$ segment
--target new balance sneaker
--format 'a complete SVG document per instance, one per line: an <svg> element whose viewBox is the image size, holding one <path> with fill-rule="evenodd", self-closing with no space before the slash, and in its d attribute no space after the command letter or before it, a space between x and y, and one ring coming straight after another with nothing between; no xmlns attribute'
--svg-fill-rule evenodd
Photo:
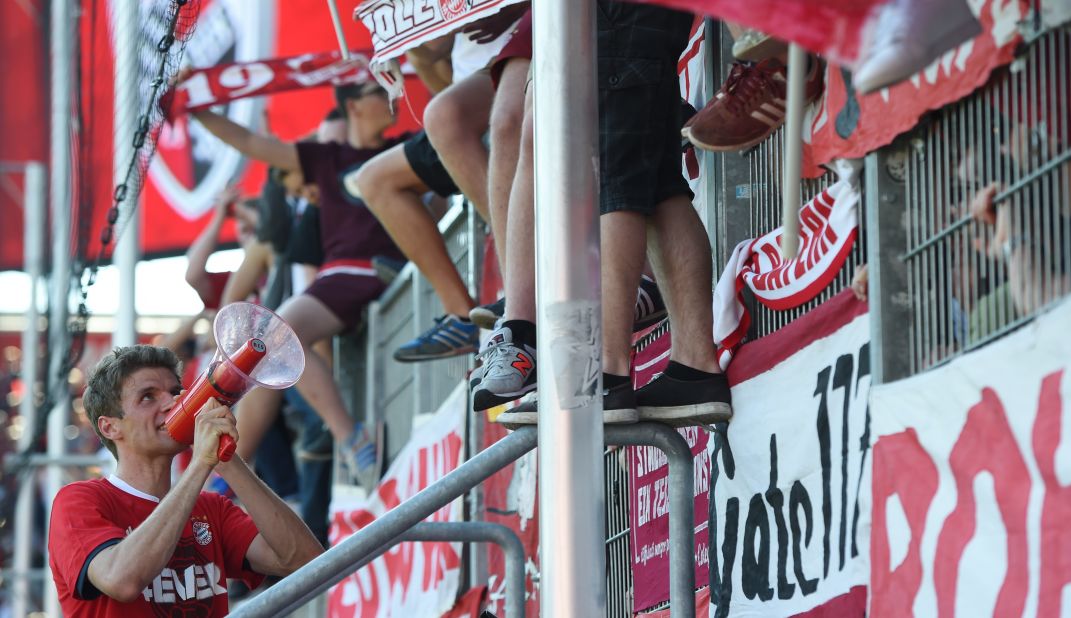
<svg viewBox="0 0 1071 618"><path fill-rule="evenodd" d="M698 148L710 151L734 151L747 149L761 143L784 123L786 116L786 68L778 60L770 59L756 65L734 64L727 81L681 133ZM804 104L808 104L818 97L822 89L821 63L811 56L806 77Z"/></svg>
<svg viewBox="0 0 1071 618"><path fill-rule="evenodd" d="M501 298L496 301L491 303L475 307L469 313L469 317L472 322L481 328L488 330L494 330L499 320L504 316L505 298Z"/></svg>
<svg viewBox="0 0 1071 618"><path fill-rule="evenodd" d="M350 475L357 480L358 484L369 492L373 491L380 478L382 466L382 450L378 445L382 443L383 423L378 423L370 430L364 423L357 423L350 437L340 445L340 456Z"/></svg>
<svg viewBox="0 0 1071 618"><path fill-rule="evenodd" d="M629 424L637 422L640 418L636 404L636 394L631 387L631 383L626 383L611 389L603 389L603 424ZM538 424L538 400L534 398L500 414L494 422L503 425L506 429L513 430L523 426Z"/></svg>
<svg viewBox="0 0 1071 618"><path fill-rule="evenodd" d="M677 379L662 373L648 384L635 392L638 412L640 420L661 422L676 427L707 425L727 421L732 418L731 395L727 379L724 374L714 374L709 379L690 381Z"/></svg>
<svg viewBox="0 0 1071 618"><path fill-rule="evenodd" d="M634 319L633 332L638 332L658 322L667 315L666 306L658 287L654 280L644 274L641 279L640 285L637 291L637 297L634 309Z"/></svg>
<svg viewBox="0 0 1071 618"><path fill-rule="evenodd" d="M514 335L510 327L504 325L495 330L481 354L483 370L480 374L480 380L473 393L473 406L476 411L485 410L517 399L536 388L537 381L535 348L519 341L514 341Z"/></svg>
<svg viewBox="0 0 1071 618"><path fill-rule="evenodd" d="M437 319L431 328L413 340L399 347L394 353L394 359L400 362L414 362L451 357L476 352L479 332L479 327L452 314L448 314Z"/></svg>

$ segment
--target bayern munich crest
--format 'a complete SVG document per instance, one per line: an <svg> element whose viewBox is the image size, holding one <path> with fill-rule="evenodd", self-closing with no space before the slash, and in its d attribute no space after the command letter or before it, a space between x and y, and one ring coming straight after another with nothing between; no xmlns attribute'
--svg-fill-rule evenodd
<svg viewBox="0 0 1071 618"><path fill-rule="evenodd" d="M208 545L212 540L212 534L208 523L200 521L193 521L192 526L195 540L199 545L204 546Z"/></svg>

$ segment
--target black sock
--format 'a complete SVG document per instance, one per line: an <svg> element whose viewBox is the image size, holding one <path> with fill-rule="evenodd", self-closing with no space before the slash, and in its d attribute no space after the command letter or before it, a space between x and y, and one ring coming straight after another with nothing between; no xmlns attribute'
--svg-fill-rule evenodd
<svg viewBox="0 0 1071 618"><path fill-rule="evenodd" d="M502 326L507 327L511 330L514 343L521 343L533 348L536 346L536 325L532 322L525 320L507 320L502 323Z"/></svg>
<svg viewBox="0 0 1071 618"><path fill-rule="evenodd" d="M670 361L664 372L667 376L678 380L687 381L699 381L709 379L715 374L706 372L687 366L675 361Z"/></svg>
<svg viewBox="0 0 1071 618"><path fill-rule="evenodd" d="M603 383L604 389L609 389L621 386L621 385L630 383L630 376L621 376L603 372Z"/></svg>

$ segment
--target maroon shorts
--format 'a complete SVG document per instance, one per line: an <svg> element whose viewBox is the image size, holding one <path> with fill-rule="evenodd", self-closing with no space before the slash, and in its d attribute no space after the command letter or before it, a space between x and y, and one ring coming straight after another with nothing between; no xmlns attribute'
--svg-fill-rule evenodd
<svg viewBox="0 0 1071 618"><path fill-rule="evenodd" d="M532 13L530 8L520 19L514 29L510 39L495 59L490 66L490 74L496 91L503 71L508 60L512 58L532 59Z"/></svg>
<svg viewBox="0 0 1071 618"><path fill-rule="evenodd" d="M348 332L357 326L362 319L365 307L382 293L386 286L376 275L370 264L364 260L340 260L324 263L314 281L304 292L323 303L336 317L344 323L344 332Z"/></svg>

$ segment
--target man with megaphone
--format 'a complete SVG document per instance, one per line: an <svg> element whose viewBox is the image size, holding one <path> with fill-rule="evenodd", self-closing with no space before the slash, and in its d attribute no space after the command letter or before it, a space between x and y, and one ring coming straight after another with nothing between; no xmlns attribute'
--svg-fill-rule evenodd
<svg viewBox="0 0 1071 618"><path fill-rule="evenodd" d="M321 553L322 547L300 518L252 472L239 456L221 463L218 450L222 437L238 440L235 418L229 409L211 398L198 412L194 421L192 462L172 485L172 459L187 447L173 438L165 422L181 393L177 356L165 348L142 345L114 349L95 368L83 399L87 415L102 442L117 459L116 473L107 478L73 483L62 488L54 500L49 531L49 559L64 616L188 615L221 616L228 614L227 578L241 579L253 589L268 575L286 576ZM213 469L225 479L243 505L244 511L222 496L201 491Z"/></svg>

